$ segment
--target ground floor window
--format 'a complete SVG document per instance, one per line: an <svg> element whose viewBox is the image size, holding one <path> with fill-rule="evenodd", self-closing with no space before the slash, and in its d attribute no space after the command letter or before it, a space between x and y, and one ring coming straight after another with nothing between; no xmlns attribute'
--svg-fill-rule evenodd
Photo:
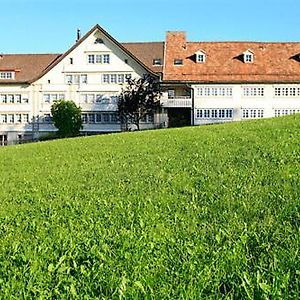
<svg viewBox="0 0 300 300"><path fill-rule="evenodd" d="M84 124L90 124L109 123L118 123L118 114L114 112L89 112L87 113L82 113L82 120Z"/></svg>
<svg viewBox="0 0 300 300"><path fill-rule="evenodd" d="M264 116L264 109L254 109L250 108L252 109L242 109L242 118L245 119L250 119L263 118Z"/></svg>
<svg viewBox="0 0 300 300"><path fill-rule="evenodd" d="M207 109L197 109L196 112L196 118L199 119L232 119L233 117L233 109L229 108L221 108L213 109L209 108Z"/></svg>
<svg viewBox="0 0 300 300"><path fill-rule="evenodd" d="M274 116L277 117L288 115L297 114L295 113L300 113L300 109L293 109L282 108L278 109L274 109Z"/></svg>

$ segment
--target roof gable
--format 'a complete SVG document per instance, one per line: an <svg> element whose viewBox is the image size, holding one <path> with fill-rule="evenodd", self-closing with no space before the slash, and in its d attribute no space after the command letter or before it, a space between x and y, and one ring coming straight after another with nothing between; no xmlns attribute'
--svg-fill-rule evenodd
<svg viewBox="0 0 300 300"><path fill-rule="evenodd" d="M151 69L135 56L126 48L120 43L117 41L101 27L97 24L88 32L81 38L67 51L51 64L40 74L36 77L31 80L31 83L37 81L50 71L62 61L77 48L88 38L93 34L94 34L98 31L106 38L111 42L125 54L128 56L139 65L148 72L154 76L159 76L151 70ZM99 36L98 39L102 39ZM99 43L94 43L97 44Z"/></svg>

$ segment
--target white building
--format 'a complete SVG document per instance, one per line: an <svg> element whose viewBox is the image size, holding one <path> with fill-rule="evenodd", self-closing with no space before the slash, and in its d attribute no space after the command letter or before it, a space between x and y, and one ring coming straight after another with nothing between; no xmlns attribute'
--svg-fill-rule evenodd
<svg viewBox="0 0 300 300"><path fill-rule="evenodd" d="M121 131L120 124L117 119L117 111L116 99L127 77L141 77L148 73L161 79L164 92L161 100L164 108L160 114L150 115L144 120L141 128L160 127L167 123L171 126L190 125L198 125L210 123L237 121L247 119L272 117L300 112L300 43L217 42L188 42L184 32L168 32L166 42L132 43L119 43L97 24L84 36L77 41L73 47L63 54L44 54L20 55L4 54L0 56L0 144L14 143L19 140L36 138L43 134L56 130L51 123L50 109L53 101L60 99L72 100L82 107L84 125L83 132L88 134Z"/></svg>
<svg viewBox="0 0 300 300"><path fill-rule="evenodd" d="M121 131L120 123L117 118L117 98L127 78L138 78L150 74L159 78L159 76L99 26L95 25L84 37L78 39L75 45L64 54L26 55L1 55L0 60L0 144L9 144L20 140L37 138L41 135L56 130L51 121L50 109L53 101L61 99L72 100L82 108L82 115L84 126L82 132L88 134ZM149 128L161 126L163 121L160 113L155 115L149 115L142 121L141 128ZM133 47L139 51L138 45L128 43L128 47Z"/></svg>

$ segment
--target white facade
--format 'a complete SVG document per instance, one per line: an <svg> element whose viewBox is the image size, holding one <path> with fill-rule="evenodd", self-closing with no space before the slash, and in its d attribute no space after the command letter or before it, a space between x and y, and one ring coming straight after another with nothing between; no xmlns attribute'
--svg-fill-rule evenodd
<svg viewBox="0 0 300 300"><path fill-rule="evenodd" d="M203 124L236 121L251 119L268 118L297 113L300 113L300 84L247 84L239 85L235 84L229 85L214 85L193 85L194 93L194 124L197 125Z"/></svg>
<svg viewBox="0 0 300 300"><path fill-rule="evenodd" d="M50 111L53 101L61 99L71 100L81 107L84 124L83 132L91 133L114 132L122 130L117 119L117 98L128 77L137 78L147 75L149 71L136 61L124 51L112 40L96 28L88 37L71 51L67 52L63 59L40 78L31 84L26 85L0 84L0 144L12 143L25 138L36 138L43 134L57 130L51 123ZM141 125L143 129L152 127L161 122L158 115L147 117Z"/></svg>

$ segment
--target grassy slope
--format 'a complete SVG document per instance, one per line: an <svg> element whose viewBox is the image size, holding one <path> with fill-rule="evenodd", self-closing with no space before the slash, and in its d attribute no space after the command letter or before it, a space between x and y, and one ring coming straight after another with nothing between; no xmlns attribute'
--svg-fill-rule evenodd
<svg viewBox="0 0 300 300"><path fill-rule="evenodd" d="M40 143L0 149L0 183L0 298L69 298L87 299L136 298L179 299L252 298L297 299L300 291L299 233L300 217L300 165L300 116L286 118L222 125L120 134Z"/></svg>

